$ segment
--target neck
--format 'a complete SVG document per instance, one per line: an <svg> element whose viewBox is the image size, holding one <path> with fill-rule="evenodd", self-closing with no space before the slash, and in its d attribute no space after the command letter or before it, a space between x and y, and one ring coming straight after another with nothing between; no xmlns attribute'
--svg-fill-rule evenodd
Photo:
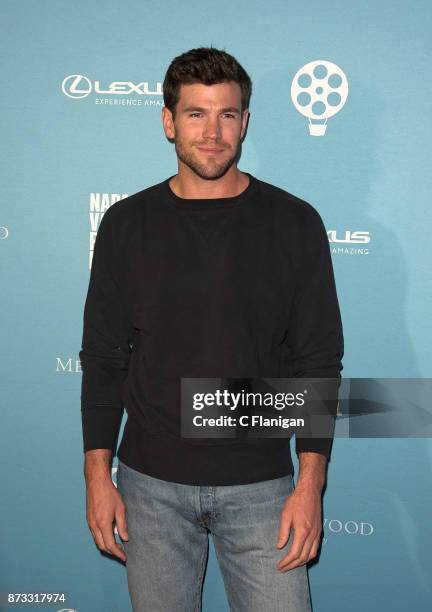
<svg viewBox="0 0 432 612"><path fill-rule="evenodd" d="M236 166L232 166L223 176L218 179L203 179L197 175L187 167L183 168L179 166L178 174L172 178L169 184L174 193L182 198L191 199L204 199L223 198L236 196L245 190L249 183L249 179L247 175L241 172Z"/></svg>

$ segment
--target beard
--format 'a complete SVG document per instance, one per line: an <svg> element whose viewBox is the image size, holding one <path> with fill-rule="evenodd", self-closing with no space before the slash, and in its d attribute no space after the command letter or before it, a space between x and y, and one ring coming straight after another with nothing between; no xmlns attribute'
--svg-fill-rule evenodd
<svg viewBox="0 0 432 612"><path fill-rule="evenodd" d="M207 163L201 161L194 155L194 146L208 146L223 147L223 144L217 145L209 143L193 143L190 147L186 147L182 139L177 136L174 139L175 148L178 158L197 175L201 178L209 180L213 180L222 177L233 164L239 153L241 145L240 139L236 148L228 158L221 162L217 162L215 158L209 156Z"/></svg>

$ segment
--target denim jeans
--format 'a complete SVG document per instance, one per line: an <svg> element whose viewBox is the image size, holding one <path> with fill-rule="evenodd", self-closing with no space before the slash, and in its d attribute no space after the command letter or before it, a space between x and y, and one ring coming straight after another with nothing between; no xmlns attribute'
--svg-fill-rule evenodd
<svg viewBox="0 0 432 612"><path fill-rule="evenodd" d="M281 574L276 565L287 553L292 543L293 531L284 549L275 549L280 517L285 500L293 490L293 480L291 475L250 484L222 486L194 486L165 481L141 473L118 461L117 486L125 505L129 539L123 543L127 558L126 565L129 592L134 612L200 612L203 579L208 557L208 533L212 536L217 558L222 575L231 612L311 612L307 567L303 565Z"/></svg>

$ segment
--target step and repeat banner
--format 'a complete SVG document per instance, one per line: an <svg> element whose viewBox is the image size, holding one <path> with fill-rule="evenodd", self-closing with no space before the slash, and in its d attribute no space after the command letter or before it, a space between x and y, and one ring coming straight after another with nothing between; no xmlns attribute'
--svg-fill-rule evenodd
<svg viewBox="0 0 432 612"><path fill-rule="evenodd" d="M7 603L7 593L66 593L48 609L65 612L130 612L125 566L97 549L86 523L80 403L81 369L79 359L83 312L95 239L103 214L113 203L177 173L175 150L164 135L161 122L163 77L171 59L190 48L213 45L234 55L253 78L250 122L239 167L310 202L321 213L329 238L345 334L344 378L374 380L375 406L379 406L382 381L418 380L419 384L431 376L431 184L430 161L432 84L430 80L432 5L424 1L383 0L379 2L244 0L233 2L107 0L100 2L45 0L39 2L3 0L0 6L2 21L2 200L0 218L1 293L1 453L2 469L0 610L43 609L31 603ZM428 611L432 606L431 562L432 452L428 390L418 403L415 383L410 385L401 405L408 423L415 415L425 426L394 434L340 435L335 439L323 504L324 535L319 557L309 568L314 612ZM225 612L228 606L212 543L203 594L204 612Z"/></svg>

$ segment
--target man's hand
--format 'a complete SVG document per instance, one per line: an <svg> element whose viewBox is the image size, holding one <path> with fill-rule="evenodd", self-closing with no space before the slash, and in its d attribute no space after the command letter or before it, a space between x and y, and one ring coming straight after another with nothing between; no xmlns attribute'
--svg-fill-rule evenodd
<svg viewBox="0 0 432 612"><path fill-rule="evenodd" d="M321 494L313 490L300 490L296 488L286 501L282 512L279 531L278 548L285 546L289 538L290 530L294 528L294 537L290 552L278 563L278 570L284 572L306 563L316 556L319 546L322 529L321 508Z"/></svg>
<svg viewBox="0 0 432 612"><path fill-rule="evenodd" d="M114 536L113 523L115 523L120 536L124 540L128 540L128 536L125 515L125 508L120 494L111 479L110 472L106 469L109 464L109 458L104 452L105 448L92 451L87 451L86 456L85 472L87 491L87 522L96 544L100 550L119 557L122 561L126 562L126 556L122 547L116 543Z"/></svg>
<svg viewBox="0 0 432 612"><path fill-rule="evenodd" d="M292 545L289 552L279 563L277 567L282 572L288 571L298 566L306 564L317 555L322 531L322 512L321 493L325 478L325 469L327 461L325 457L317 453L303 453L299 454L300 462L300 468L298 481L296 487L285 503L281 515L277 545L277 549L285 546L289 538L291 529L294 529L294 536Z"/></svg>

